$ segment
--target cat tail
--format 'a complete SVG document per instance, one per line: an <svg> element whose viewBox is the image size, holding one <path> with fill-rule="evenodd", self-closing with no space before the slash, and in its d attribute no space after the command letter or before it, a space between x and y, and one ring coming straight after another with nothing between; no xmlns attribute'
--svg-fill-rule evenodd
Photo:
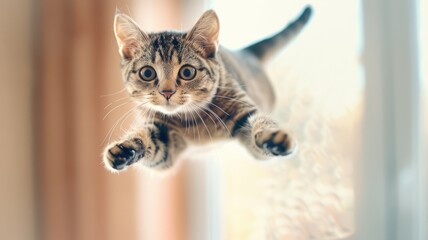
<svg viewBox="0 0 428 240"><path fill-rule="evenodd" d="M243 50L251 53L257 57L262 63L266 62L269 60L278 52L290 42L298 35L309 20L311 16L312 12L312 8L308 5L303 11L299 17L295 20L287 25L283 30L276 34L270 37L260 41L243 49Z"/></svg>

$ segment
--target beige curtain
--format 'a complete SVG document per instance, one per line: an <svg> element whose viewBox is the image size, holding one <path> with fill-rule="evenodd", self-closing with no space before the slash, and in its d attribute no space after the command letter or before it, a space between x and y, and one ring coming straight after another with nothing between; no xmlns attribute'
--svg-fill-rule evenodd
<svg viewBox="0 0 428 240"><path fill-rule="evenodd" d="M180 28L180 14L167 14L180 12L180 1L172 0L132 2L128 1L98 0L91 1L83 0L41 0L40 5L40 25L37 60L39 69L37 85L37 132L36 145L38 156L36 163L39 187L39 201L41 221L41 235L44 240L66 240L167 239L186 239L185 235L183 170L168 179L156 180L140 172L131 170L117 175L107 172L102 165L101 158L103 140L117 120L131 108L133 104L127 104L112 110L127 100L117 100L127 95L120 91L123 87L119 71L119 58L112 28L114 12L116 7L136 18L138 22L150 18L151 22L140 24L152 28ZM121 133L120 121L113 133L112 139ZM111 109L112 111L103 121L103 118ZM122 126L126 128L126 120ZM111 106L104 108L113 102Z"/></svg>
<svg viewBox="0 0 428 240"><path fill-rule="evenodd" d="M1 164L0 173L0 239L27 240L36 240L35 221L33 157L34 151L32 146L33 138L32 124L33 116L33 96L32 91L34 76L32 44L32 23L33 13L31 0L22 0L20 1L0 1L0 124L0 149L1 155L0 160Z"/></svg>

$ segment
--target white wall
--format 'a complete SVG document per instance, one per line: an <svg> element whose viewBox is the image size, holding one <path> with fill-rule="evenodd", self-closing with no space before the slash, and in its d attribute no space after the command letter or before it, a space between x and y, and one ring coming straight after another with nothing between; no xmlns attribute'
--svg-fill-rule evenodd
<svg viewBox="0 0 428 240"><path fill-rule="evenodd" d="M397 240L419 240L426 239L425 218L425 181L423 180L426 175L423 158L421 152L422 133L421 122L421 103L418 61L419 50L417 42L417 0L404 1L396 0L364 0L363 5L365 41L365 48L363 60L365 65L366 84L364 144L361 160L356 163L357 167L357 229L358 239Z"/></svg>

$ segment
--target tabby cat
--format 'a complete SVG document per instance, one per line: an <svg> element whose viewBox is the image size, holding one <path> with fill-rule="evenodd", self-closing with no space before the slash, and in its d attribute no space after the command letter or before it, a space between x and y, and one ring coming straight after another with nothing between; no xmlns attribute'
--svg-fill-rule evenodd
<svg viewBox="0 0 428 240"><path fill-rule="evenodd" d="M149 168L159 170L170 168L183 150L190 144L203 144L218 139L237 138L256 159L267 159L277 156L284 156L292 153L294 146L289 134L263 113L271 111L274 103L274 92L267 76L262 67L269 59L300 32L311 16L311 7L306 7L300 16L277 34L238 51L227 50L218 44L219 28L219 20L213 9L205 12L189 32L174 32L146 33L128 16L117 11L114 22L114 30L121 58L121 70L125 87L131 98L136 102L139 115L136 123L122 139L107 146L103 156L106 167L114 172L127 169L130 165L138 163Z"/></svg>

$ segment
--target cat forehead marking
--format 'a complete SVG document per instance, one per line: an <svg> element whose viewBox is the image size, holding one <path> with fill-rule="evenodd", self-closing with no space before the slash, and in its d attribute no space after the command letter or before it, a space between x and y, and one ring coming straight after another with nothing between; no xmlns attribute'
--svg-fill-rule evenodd
<svg viewBox="0 0 428 240"><path fill-rule="evenodd" d="M151 43L152 51L152 61L153 63L157 60L164 62L171 63L176 54L180 63L180 59L179 54L182 40L182 36L176 33L174 34L165 32L163 33L159 33L152 35Z"/></svg>

